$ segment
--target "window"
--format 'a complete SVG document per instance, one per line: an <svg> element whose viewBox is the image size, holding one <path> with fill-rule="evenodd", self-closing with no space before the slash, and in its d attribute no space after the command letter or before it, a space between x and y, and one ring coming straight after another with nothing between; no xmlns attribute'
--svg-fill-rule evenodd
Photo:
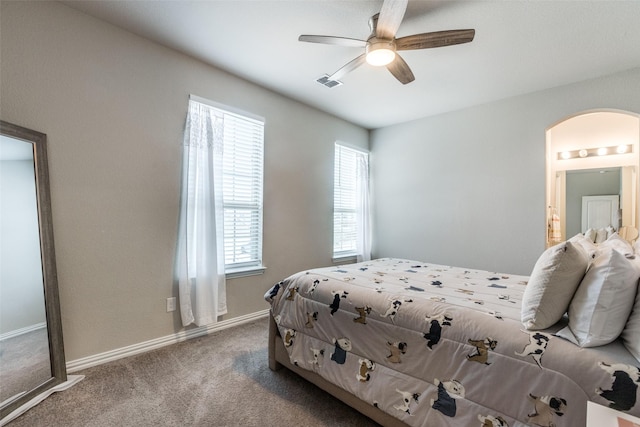
<svg viewBox="0 0 640 427"><path fill-rule="evenodd" d="M361 234L359 220L361 216L361 209L359 209L359 201L362 197L359 193L363 191L363 186L359 184L359 180L368 179L368 174L363 175L359 170L359 158L367 164L367 154L336 143L335 148L334 183L334 223L333 258L339 258L357 256L359 248L358 238Z"/></svg>
<svg viewBox="0 0 640 427"><path fill-rule="evenodd" d="M246 113L234 110L230 107L191 95L192 99L214 110L218 116L222 116L222 190L224 263L227 276L244 275L243 272L262 270L262 229L263 207L263 166L264 120L258 117L252 117Z"/></svg>
<svg viewBox="0 0 640 427"><path fill-rule="evenodd" d="M262 266L262 228L263 206L263 148L264 122L223 110L224 116L223 149L223 188L225 268L227 272L236 270Z"/></svg>

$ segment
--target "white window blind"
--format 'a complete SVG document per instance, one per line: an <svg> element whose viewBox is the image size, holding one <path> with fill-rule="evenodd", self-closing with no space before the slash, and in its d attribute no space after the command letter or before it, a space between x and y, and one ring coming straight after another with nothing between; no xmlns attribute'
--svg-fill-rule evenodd
<svg viewBox="0 0 640 427"><path fill-rule="evenodd" d="M357 200L356 187L357 189L357 151L336 143L335 148L334 181L334 222L333 257L336 258L356 255L357 243L357 220L356 216Z"/></svg>
<svg viewBox="0 0 640 427"><path fill-rule="evenodd" d="M223 239L225 262L226 273L262 266L262 229L263 207L263 163L264 123L263 119L206 99L191 95L190 99L205 105L223 115L222 168L222 201L224 214Z"/></svg>
<svg viewBox="0 0 640 427"><path fill-rule="evenodd" d="M263 121L224 111L223 176L224 234L225 267L227 271L262 265L262 229L263 207L263 155L264 125Z"/></svg>

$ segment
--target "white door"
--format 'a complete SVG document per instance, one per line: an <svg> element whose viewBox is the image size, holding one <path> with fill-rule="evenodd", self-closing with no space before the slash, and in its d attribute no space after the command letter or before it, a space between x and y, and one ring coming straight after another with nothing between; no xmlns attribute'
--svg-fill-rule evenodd
<svg viewBox="0 0 640 427"><path fill-rule="evenodd" d="M607 195L603 196L582 196L582 234L590 228L597 229L612 226L617 229L618 228L617 219L617 214L619 207L619 195Z"/></svg>

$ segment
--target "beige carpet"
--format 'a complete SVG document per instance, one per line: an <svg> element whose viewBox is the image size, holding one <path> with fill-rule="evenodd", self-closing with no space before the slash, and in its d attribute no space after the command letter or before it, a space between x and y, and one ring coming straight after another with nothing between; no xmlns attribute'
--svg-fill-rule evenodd
<svg viewBox="0 0 640 427"><path fill-rule="evenodd" d="M143 354L123 359L75 373L85 375L85 379L67 391L54 394L43 402L9 424L10 427L173 426L364 426L378 425L284 368L274 373L268 368L267 353L268 320L261 320Z"/></svg>

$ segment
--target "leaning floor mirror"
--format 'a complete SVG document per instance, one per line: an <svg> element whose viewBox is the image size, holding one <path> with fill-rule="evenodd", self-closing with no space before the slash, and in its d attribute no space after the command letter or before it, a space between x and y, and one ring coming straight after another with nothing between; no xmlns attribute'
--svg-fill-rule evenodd
<svg viewBox="0 0 640 427"><path fill-rule="evenodd" d="M0 368L0 419L7 421L5 417L43 393L67 380L64 355L53 236L47 157L46 135L23 127L0 121Z"/></svg>

